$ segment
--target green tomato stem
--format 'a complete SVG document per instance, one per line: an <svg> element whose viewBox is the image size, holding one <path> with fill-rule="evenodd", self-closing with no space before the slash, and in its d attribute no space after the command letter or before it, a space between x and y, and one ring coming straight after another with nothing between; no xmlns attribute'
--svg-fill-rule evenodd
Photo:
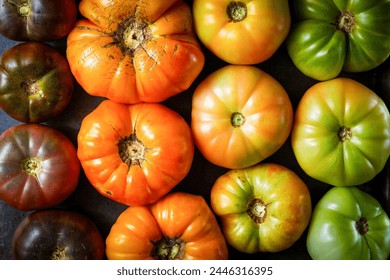
<svg viewBox="0 0 390 280"><path fill-rule="evenodd" d="M38 173L42 170L42 166L41 161L39 158L33 157L29 157L21 161L21 169L26 173L31 176L37 177Z"/></svg>
<svg viewBox="0 0 390 280"><path fill-rule="evenodd" d="M369 225L367 219L364 217L360 217L359 220L356 221L356 228L361 235L364 235L367 231L368 233L369 227Z"/></svg>
<svg viewBox="0 0 390 280"><path fill-rule="evenodd" d="M18 8L18 14L23 17L25 17L29 16L30 12L31 12L31 8L29 4L28 3L25 3L21 4Z"/></svg>
<svg viewBox="0 0 390 280"><path fill-rule="evenodd" d="M231 116L231 123L233 127L240 127L245 124L246 119L244 115L238 112L234 112Z"/></svg>
<svg viewBox="0 0 390 280"><path fill-rule="evenodd" d="M245 3L238 1L232 1L228 4L226 12L228 14L227 15L231 22L239 22L243 20L247 17L247 7Z"/></svg>
<svg viewBox="0 0 390 280"><path fill-rule="evenodd" d="M341 142L344 142L348 140L351 140L352 137L352 135L353 137L351 128L345 127L347 126L341 126L338 131L338 137Z"/></svg>
<svg viewBox="0 0 390 280"><path fill-rule="evenodd" d="M183 258L185 247L185 242L179 238L175 238L163 237L163 238L156 242L150 255L156 259L163 260L179 260Z"/></svg>

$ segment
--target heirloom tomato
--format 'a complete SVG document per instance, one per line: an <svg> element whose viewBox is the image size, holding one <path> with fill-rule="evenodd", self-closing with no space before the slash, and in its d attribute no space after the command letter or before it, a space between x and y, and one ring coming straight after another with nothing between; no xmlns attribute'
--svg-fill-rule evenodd
<svg viewBox="0 0 390 280"><path fill-rule="evenodd" d="M12 243L12 253L14 259L31 260L78 260L91 259L96 260L103 259L105 246L103 237L94 222L86 216L80 213L72 211L56 209L45 209L33 212L23 219L16 229L13 236Z"/></svg>
<svg viewBox="0 0 390 280"><path fill-rule="evenodd" d="M21 124L10 128L3 132L0 137L0 199L17 209L24 210L35 210L54 206L62 202L74 191L77 186L80 172L80 164L78 160L76 150L73 144L64 134L57 130L40 124Z"/></svg>
<svg viewBox="0 0 390 280"><path fill-rule="evenodd" d="M192 27L192 14L189 6L181 0L148 0L144 1L112 0L82 0L79 7L80 12L85 18L77 22L75 28L70 32L67 42L67 57L74 75L81 86L90 94L96 96L102 96L120 103L160 102L187 89L191 85L202 69L204 64L204 56Z"/></svg>
<svg viewBox="0 0 390 280"><path fill-rule="evenodd" d="M66 36L73 27L76 21L77 13L77 6L75 0L16 0L0 0L0 34L10 39L18 41L50 41L60 39Z"/></svg>
<svg viewBox="0 0 390 280"><path fill-rule="evenodd" d="M74 79L69 67L68 63L65 57L55 49L43 43L35 42L28 42L14 46L3 53L0 59L0 107L10 116L19 121L27 123L35 123L45 121L61 113L67 106L71 98L74 86Z"/></svg>
<svg viewBox="0 0 390 280"><path fill-rule="evenodd" d="M334 78L343 70L350 72L361 72L375 68L389 57L390 51L390 2L386 0L369 1L365 0L346 1L316 0L294 0L294 5L298 22L293 27L287 41L287 49L290 56L297 68L309 77L319 80L326 80Z"/></svg>
<svg viewBox="0 0 390 280"><path fill-rule="evenodd" d="M320 200L314 209L311 221L308 228L307 243L307 248L310 255L313 259L387 259L390 254L390 219L377 201L370 195L355 187L334 187L329 190Z"/></svg>
<svg viewBox="0 0 390 280"><path fill-rule="evenodd" d="M253 66L233 65L228 65L216 71L199 84L194 93L192 101L192 121L191 125L195 142L203 156L213 164L228 168L243 168L257 163L268 157L278 150L288 138L292 126L293 112L292 105L284 88L272 77L263 71Z"/></svg>
<svg viewBox="0 0 390 280"><path fill-rule="evenodd" d="M213 186L211 192L211 205L214 213L220 217L222 224L222 229L227 242L236 249L245 253L266 252L278 252L290 247L301 237L309 222L311 214L311 196L306 185L294 172L283 166L272 163L264 163L241 169L231 170L219 177Z"/></svg>
<svg viewBox="0 0 390 280"><path fill-rule="evenodd" d="M273 55L286 38L290 29L291 21L288 0L257 0L253 1L243 0L239 1L225 0L193 0L193 6L194 26L199 39L210 51L223 60L232 64L256 64L265 61Z"/></svg>
<svg viewBox="0 0 390 280"><path fill-rule="evenodd" d="M82 121L78 136L78 155L86 175L90 182L102 195L120 203L132 206L153 203L167 193L187 175L191 167L194 154L194 146L189 125L185 121L179 114L163 105L156 103L142 103L130 105L117 103L106 99Z"/></svg>
<svg viewBox="0 0 390 280"><path fill-rule="evenodd" d="M184 260L182 259L203 260L210 259L223 260L228 258L228 252L226 243L215 216L202 196L180 192L176 192L167 195L152 205L146 206L142 206L130 207L122 213L112 227L110 232L106 240L106 254L109 259L148 259L171 260Z"/></svg>
<svg viewBox="0 0 390 280"><path fill-rule="evenodd" d="M383 169L390 154L390 114L383 100L367 87L351 79L345 78L338 78L317 83L306 91L299 103L296 111L292 132L292 147L297 160L302 169L310 176L316 179L335 186L349 186L362 184L370 180Z"/></svg>

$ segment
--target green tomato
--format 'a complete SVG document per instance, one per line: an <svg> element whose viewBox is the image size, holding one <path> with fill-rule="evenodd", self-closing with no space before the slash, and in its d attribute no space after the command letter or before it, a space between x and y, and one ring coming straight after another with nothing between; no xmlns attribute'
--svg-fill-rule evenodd
<svg viewBox="0 0 390 280"><path fill-rule="evenodd" d="M375 68L389 57L390 51L390 2L386 0L360 0L356 1L346 0L331 1L327 0L294 0L297 19L286 42L288 52L295 66L306 75L317 80L327 80L335 77L343 70L349 72L362 72Z"/></svg>
<svg viewBox="0 0 390 280"><path fill-rule="evenodd" d="M375 259L387 259L390 254L390 220L386 213L382 208L378 201L368 194L355 187L333 187L322 197L314 209L308 231L307 240L307 249L310 255L314 259L360 259L364 260Z"/></svg>

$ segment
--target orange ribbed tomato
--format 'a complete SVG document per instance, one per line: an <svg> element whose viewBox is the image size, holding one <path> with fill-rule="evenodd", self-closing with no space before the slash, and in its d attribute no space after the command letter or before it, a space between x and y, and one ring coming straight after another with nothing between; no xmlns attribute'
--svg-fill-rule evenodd
<svg viewBox="0 0 390 280"><path fill-rule="evenodd" d="M228 255L227 245L221 230L213 213L205 201L202 196L180 192L169 194L154 204L147 206L142 206L130 207L123 212L112 227L110 232L106 240L106 254L109 259L160 259L164 260L191 259L205 260L206 259L227 259Z"/></svg>
<svg viewBox="0 0 390 280"><path fill-rule="evenodd" d="M132 206L153 203L167 193L187 175L192 164L194 152L194 146L189 125L185 121L179 114L163 105L156 103L142 103L131 105L117 103L106 99L82 121L78 136L78 156L85 173L92 185L103 195L117 202Z"/></svg>
<svg viewBox="0 0 390 280"><path fill-rule="evenodd" d="M192 25L192 14L189 6L181 0L155 0L135 1L113 0L109 1L101 0L82 0L79 6L80 13L86 18L78 21L68 37L67 44L67 57L72 71L79 84L91 95L106 97L117 102L130 104L142 101L147 102L160 102L187 89L191 85L202 69L204 64L204 55L196 39Z"/></svg>

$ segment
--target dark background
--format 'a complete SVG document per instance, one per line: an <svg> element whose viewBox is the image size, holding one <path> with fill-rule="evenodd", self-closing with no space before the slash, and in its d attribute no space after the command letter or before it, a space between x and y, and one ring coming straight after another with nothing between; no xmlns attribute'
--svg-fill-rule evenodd
<svg viewBox="0 0 390 280"><path fill-rule="evenodd" d="M91 186L83 173L81 173L79 184L75 192L63 203L57 207L78 211L90 217L96 224L105 238L117 217L127 206L116 203L102 196ZM301 97L307 89L318 82L305 76L295 68L288 55L284 43L270 59L256 66L274 77L286 89L295 110ZM80 124L83 118L97 106L104 99L90 96L77 84L70 104L62 114L44 123L61 131L77 146L76 138ZM211 188L218 177L228 170L214 165L205 160L201 154L196 150L192 167L187 177L171 191L182 191L202 195L208 203ZM202 46L206 58L204 69L188 90L173 97L163 103L183 116L190 125L192 95L197 85L211 73L227 64L216 57ZM309 187L311 193L313 208L325 192L332 187L309 177L302 171L295 159L289 138L281 148L273 155L263 161L282 164L297 173ZM12 235L16 227L23 218L30 213L17 210L0 201L0 259L11 259L10 251ZM363 73L341 73L340 76L352 78L367 86L383 98L389 109L389 85L390 81L389 70L389 58L385 63L373 70ZM229 247L229 259L310 259L305 247L306 233L290 248L278 253L271 253L243 254ZM385 203L381 194L374 186L389 178L383 171L378 177L361 187L375 197L384 205ZM21 123L14 120L0 110L0 133L10 127ZM0 55L9 48L19 43L7 39L0 35ZM62 40L54 42L49 42L65 55L66 41ZM292 19L294 23L294 13L292 1L289 1ZM185 1L191 4L193 1Z"/></svg>

